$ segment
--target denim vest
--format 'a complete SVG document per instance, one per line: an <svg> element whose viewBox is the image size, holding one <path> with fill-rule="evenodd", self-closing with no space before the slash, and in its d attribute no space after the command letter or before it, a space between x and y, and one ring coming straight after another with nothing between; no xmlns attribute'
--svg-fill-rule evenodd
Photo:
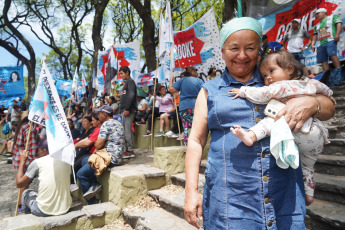
<svg viewBox="0 0 345 230"><path fill-rule="evenodd" d="M211 141L205 175L205 182L203 198L203 211L204 229L233 229L237 230L268 229L294 229L298 230L305 229L304 221L306 209L305 208L303 179L301 167L295 170L291 168L287 169L282 169L277 166L274 158L270 153L269 147L270 137L265 138L249 147L231 133L230 128L235 125L240 125L246 130L253 126L264 117L264 112L265 105L254 104L243 98L232 99L228 94L228 90L245 86L261 87L265 83L256 69L252 78L247 84L238 81L228 74L228 70L226 68L223 75L205 83L204 87L208 94L207 100L208 112L208 128L211 132Z"/></svg>

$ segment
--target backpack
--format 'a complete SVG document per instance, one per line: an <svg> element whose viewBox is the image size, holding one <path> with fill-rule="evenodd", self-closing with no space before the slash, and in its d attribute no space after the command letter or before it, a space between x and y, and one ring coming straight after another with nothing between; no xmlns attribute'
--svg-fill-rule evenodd
<svg viewBox="0 0 345 230"><path fill-rule="evenodd" d="M2 133L6 135L9 134L10 130L11 132L11 126L10 122L6 122L4 125L3 130L2 128Z"/></svg>

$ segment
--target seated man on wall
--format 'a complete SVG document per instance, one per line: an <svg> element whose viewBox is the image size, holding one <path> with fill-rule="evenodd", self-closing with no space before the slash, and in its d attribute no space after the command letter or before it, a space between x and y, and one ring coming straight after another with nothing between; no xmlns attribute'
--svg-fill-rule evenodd
<svg viewBox="0 0 345 230"><path fill-rule="evenodd" d="M31 213L37 216L59 215L64 214L69 210L72 203L72 200L69 189L70 185L70 175L71 169L70 165L61 161L55 159L50 156L49 157L47 139L41 139L38 144L38 152L39 158L34 160L29 166L24 175L24 166L27 155L25 151L23 153L20 157L19 167L16 178L16 184L17 188L21 188L27 186L34 177L38 176L38 193L30 189L25 190L22 195L22 209L27 213Z"/></svg>

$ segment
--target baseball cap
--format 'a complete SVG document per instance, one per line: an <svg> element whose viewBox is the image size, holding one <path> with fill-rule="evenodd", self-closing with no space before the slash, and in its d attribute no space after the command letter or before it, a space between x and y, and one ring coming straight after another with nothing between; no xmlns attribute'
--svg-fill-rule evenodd
<svg viewBox="0 0 345 230"><path fill-rule="evenodd" d="M301 19L296 19L298 18L294 19L293 18L292 22L295 21L299 23L301 23Z"/></svg>
<svg viewBox="0 0 345 230"><path fill-rule="evenodd" d="M113 110L110 106L106 105L103 105L105 106L101 106L98 110L97 108L96 112L104 112L108 114L112 114Z"/></svg>
<svg viewBox="0 0 345 230"><path fill-rule="evenodd" d="M323 8L319 8L315 13L316 14L322 12L327 13L327 9Z"/></svg>

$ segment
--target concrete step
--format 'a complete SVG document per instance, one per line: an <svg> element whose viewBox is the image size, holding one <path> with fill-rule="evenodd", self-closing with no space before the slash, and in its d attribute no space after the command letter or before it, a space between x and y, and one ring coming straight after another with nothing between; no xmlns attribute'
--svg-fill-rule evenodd
<svg viewBox="0 0 345 230"><path fill-rule="evenodd" d="M326 230L345 229L345 205L343 205L331 202L315 199L313 203L309 206L307 208L307 214L310 216L311 220L311 224L312 230Z"/></svg>
<svg viewBox="0 0 345 230"><path fill-rule="evenodd" d="M180 173L171 176L171 180L174 185L180 186L184 188L185 186L186 177L185 179L185 173ZM205 181L205 177L204 174L199 174L198 188L198 192L201 194L203 194L204 185Z"/></svg>
<svg viewBox="0 0 345 230"><path fill-rule="evenodd" d="M136 212L124 210L122 212L123 216L127 223L129 223L133 229L158 230L195 230L196 228L191 225L183 219L174 215L174 214L170 213L159 207L154 208L149 210Z"/></svg>
<svg viewBox="0 0 345 230"><path fill-rule="evenodd" d="M318 199L327 201L334 202L345 205L345 176L337 176L324 174L316 173L315 176L316 181L316 185L314 197Z"/></svg>
<svg viewBox="0 0 345 230"><path fill-rule="evenodd" d="M91 229L109 224L113 222L120 217L121 211L119 207L109 202L101 203L102 204L88 205L83 207L79 207L63 215L58 216L42 217L38 217L31 214L27 214L19 215L14 217L10 217L3 219L0 223L0 229L12 230L19 229L33 229L37 230L58 229Z"/></svg>
<svg viewBox="0 0 345 230"><path fill-rule="evenodd" d="M207 160L208 159L203 159L201 162L199 170L199 173L204 174L205 170L206 170Z"/></svg>
<svg viewBox="0 0 345 230"><path fill-rule="evenodd" d="M161 207L167 211L172 213L177 216L181 218L184 218L184 212L183 208L184 206L185 192L183 188L181 186L181 190L177 189L175 191L171 191L171 189L162 188L162 189L155 190L149 191L148 195L152 197L158 201Z"/></svg>
<svg viewBox="0 0 345 230"><path fill-rule="evenodd" d="M341 125L343 126L327 126L327 127L329 134L329 138L332 139L345 139L345 125Z"/></svg>
<svg viewBox="0 0 345 230"><path fill-rule="evenodd" d="M329 139L330 143L330 144L325 145L323 150L322 154L327 155L332 155L345 156L345 139Z"/></svg>
<svg viewBox="0 0 345 230"><path fill-rule="evenodd" d="M160 169L153 166L153 160L154 156L152 151L135 149L134 152L137 157L124 161L123 165L114 167L109 170L105 171L102 175L98 177L98 181L103 187L102 191L100 194L100 200L104 203L109 201L118 206L122 209L127 206L134 203L138 200L147 195L147 191L160 188L166 184L165 170ZM81 199L82 195L80 190L78 190L77 194L72 194L78 198Z"/></svg>
<svg viewBox="0 0 345 230"><path fill-rule="evenodd" d="M328 174L330 175L341 176L345 175L345 156L329 155L320 155L315 165L315 171L318 173Z"/></svg>

